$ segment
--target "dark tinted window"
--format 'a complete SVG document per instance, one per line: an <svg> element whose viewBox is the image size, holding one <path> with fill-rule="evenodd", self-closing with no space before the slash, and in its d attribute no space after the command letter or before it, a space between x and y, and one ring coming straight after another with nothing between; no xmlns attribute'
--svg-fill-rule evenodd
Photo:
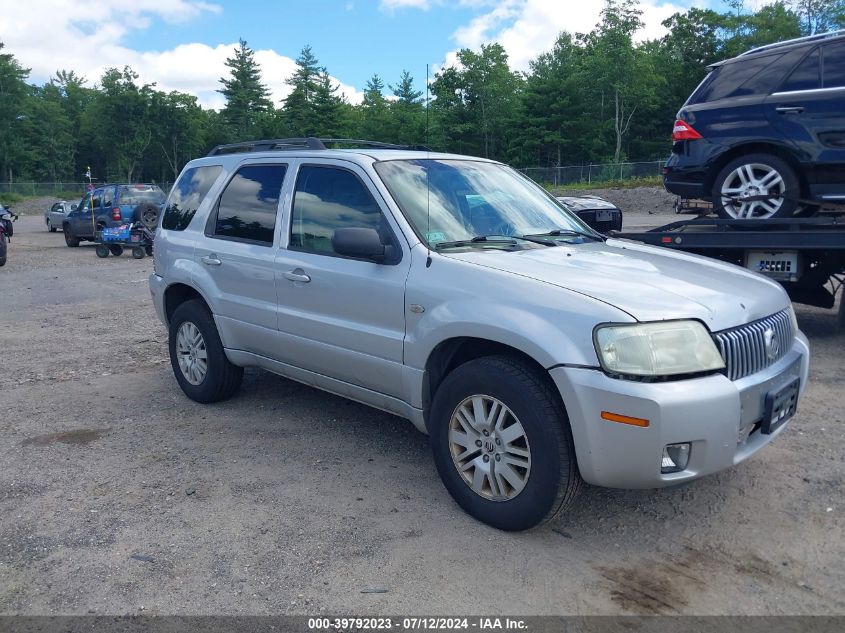
<svg viewBox="0 0 845 633"><path fill-rule="evenodd" d="M272 246L279 199L286 167L281 165L251 165L240 168L223 192L218 203L213 236Z"/></svg>
<svg viewBox="0 0 845 633"><path fill-rule="evenodd" d="M828 88L845 86L845 42L836 42L838 43L829 44L824 47L824 87Z"/></svg>
<svg viewBox="0 0 845 633"><path fill-rule="evenodd" d="M93 191L92 198L92 207L95 211L100 208L101 204L102 196L102 190L97 190Z"/></svg>
<svg viewBox="0 0 845 633"><path fill-rule="evenodd" d="M817 49L810 54L791 74L780 90L785 91L810 90L820 88L820 57Z"/></svg>
<svg viewBox="0 0 845 633"><path fill-rule="evenodd" d="M690 104L708 102L731 97L764 94L769 94L780 81L784 70L777 62L783 55L768 55L761 58L749 59L716 67L694 93L689 101Z"/></svg>
<svg viewBox="0 0 845 633"><path fill-rule="evenodd" d="M203 166L191 168L185 171L174 186L168 198L162 221L162 229L183 231L190 223L198 208L222 170L221 166Z"/></svg>
<svg viewBox="0 0 845 633"><path fill-rule="evenodd" d="M363 183L352 173L343 169L327 167L303 166L299 172L293 206L290 241L290 248L328 255L335 254L331 241L335 229L350 227L372 228L381 231L383 242L389 233L383 224L379 207Z"/></svg>

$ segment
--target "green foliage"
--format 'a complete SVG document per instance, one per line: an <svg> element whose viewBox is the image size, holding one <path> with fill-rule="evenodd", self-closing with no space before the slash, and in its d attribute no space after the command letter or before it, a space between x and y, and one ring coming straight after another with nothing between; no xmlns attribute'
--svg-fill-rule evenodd
<svg viewBox="0 0 845 633"><path fill-rule="evenodd" d="M254 51L248 47L246 40L240 39L238 48L234 50L234 56L226 60L225 65L231 69L230 76L219 79L224 88L218 91L226 97L227 102L222 114L237 138L247 138L253 133L258 119L262 113L269 111L273 107L269 98L270 93L267 87L261 83L260 68L254 57Z"/></svg>
<svg viewBox="0 0 845 633"><path fill-rule="evenodd" d="M694 7L667 18L665 37L638 43L633 36L642 23L638 0L606 0L598 25L585 34L561 33L551 49L533 60L527 73L512 72L505 49L497 42L459 51L456 66L440 69L430 84L431 102L426 104L409 71L403 71L394 84L373 73L366 85L362 102L353 106L343 97L309 45L302 48L292 76L275 78L290 89L284 103L274 107L253 52L242 39L226 62L230 74L219 79L226 104L220 112L201 108L193 95L158 90L154 84L141 84L131 68L107 69L92 87L85 78L62 69L44 86L28 86L29 71L0 45L0 181L79 182L89 165L96 180L173 181L188 160L204 154L215 145L241 140L295 136L350 137L411 145L424 144L438 150L489 157L522 166L554 167L563 165L659 159L669 151L669 130L677 110L706 74L708 65L755 47L807 34L845 27L844 0L780 0L750 11L743 0L730 0L724 12Z"/></svg>

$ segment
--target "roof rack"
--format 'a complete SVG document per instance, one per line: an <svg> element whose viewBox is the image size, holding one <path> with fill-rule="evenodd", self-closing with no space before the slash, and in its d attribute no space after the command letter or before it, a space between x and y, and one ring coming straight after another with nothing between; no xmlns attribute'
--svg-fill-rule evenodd
<svg viewBox="0 0 845 633"><path fill-rule="evenodd" d="M266 151L280 151L301 149L318 150L330 149L326 145L343 145L352 147L420 151L431 151L427 147L420 145L401 145L356 139L303 137L256 140L237 143L218 145L209 152L207 156L238 153Z"/></svg>
<svg viewBox="0 0 845 633"><path fill-rule="evenodd" d="M754 48L739 55L739 57L752 54L800 43L805 43L845 35L845 29L844 29L787 40Z"/></svg>

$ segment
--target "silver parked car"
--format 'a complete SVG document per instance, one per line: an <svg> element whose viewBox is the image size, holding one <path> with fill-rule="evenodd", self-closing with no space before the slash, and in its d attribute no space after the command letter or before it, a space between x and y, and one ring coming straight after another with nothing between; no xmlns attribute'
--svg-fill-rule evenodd
<svg viewBox="0 0 845 633"><path fill-rule="evenodd" d="M187 396L199 402L217 402L237 393L245 366L259 367L407 418L430 437L434 460L446 488L467 513L506 531L526 529L557 514L572 501L583 481L604 487L647 488L677 484L737 465L782 433L794 413L808 376L809 349L782 286L758 274L717 261L607 237L593 231L536 184L507 166L489 160L384 146L329 149L318 139L287 139L220 147L187 165L169 195L157 237L150 287L157 314L168 325L170 357L176 379Z"/></svg>
<svg viewBox="0 0 845 633"><path fill-rule="evenodd" d="M45 223L47 228L50 232L55 232L63 227L63 223L69 213L77 208L77 204L64 201L60 201L52 205L44 214Z"/></svg>

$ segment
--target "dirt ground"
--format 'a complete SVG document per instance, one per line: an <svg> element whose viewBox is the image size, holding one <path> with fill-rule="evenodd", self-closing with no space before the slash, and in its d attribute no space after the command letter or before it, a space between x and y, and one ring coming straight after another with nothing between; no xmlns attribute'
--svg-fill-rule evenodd
<svg viewBox="0 0 845 633"><path fill-rule="evenodd" d="M844 336L835 334L835 312L797 306L798 320L813 345L811 379L798 416L774 443L735 469L677 488L649 492L588 488L572 510L556 522L525 533L505 534L472 520L452 502L436 475L425 437L403 420L260 371L247 370L242 393L228 402L207 407L190 401L179 391L166 358L166 330L154 317L147 285L152 259L96 258L91 246L67 249L60 234L48 234L38 213L49 201L15 206L30 213L19 220L6 267L0 269L0 432L0 614L466 614L845 614L845 443Z"/></svg>

